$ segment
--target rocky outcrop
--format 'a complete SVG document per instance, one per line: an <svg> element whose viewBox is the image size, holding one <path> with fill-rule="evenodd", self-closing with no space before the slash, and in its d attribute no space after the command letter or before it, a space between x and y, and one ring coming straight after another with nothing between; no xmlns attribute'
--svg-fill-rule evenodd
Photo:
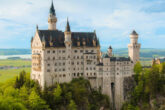
<svg viewBox="0 0 165 110"><path fill-rule="evenodd" d="M160 96L156 98L151 100L150 102L151 108L151 110L165 110L165 97L161 96Z"/></svg>
<svg viewBox="0 0 165 110"><path fill-rule="evenodd" d="M125 77L123 83L123 90L124 88L123 92L124 98L125 101L129 99L131 94L130 94L133 90L136 84L133 76L129 77Z"/></svg>

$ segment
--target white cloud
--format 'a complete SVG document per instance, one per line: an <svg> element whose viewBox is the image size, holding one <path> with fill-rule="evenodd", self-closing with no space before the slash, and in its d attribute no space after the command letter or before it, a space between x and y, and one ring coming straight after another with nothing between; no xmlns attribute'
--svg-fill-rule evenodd
<svg viewBox="0 0 165 110"><path fill-rule="evenodd" d="M158 38L162 38L165 36L163 35L160 36L155 34L155 32L158 28L165 27L165 9L161 8L160 6L165 3L163 0L150 1L146 0L141 0L137 1L127 0L124 1L120 0L68 0L54 0L54 2L58 19L58 28L64 30L66 21L66 17L68 16L70 21L72 30L77 31L93 31L95 28L101 41L105 43L107 46L109 42L118 47L122 47L122 45L128 46L125 44L129 41L128 37L131 30L136 29L140 33L140 37L147 41L151 41L152 37L154 40L156 35ZM0 39L3 40L13 38L13 37L22 39L22 37L29 40L35 31L35 25L39 23L39 28L47 28L47 18L51 1L43 0L19 0L15 1L11 0L4 0L0 2L0 34L1 32ZM143 42L145 47L154 46L147 43ZM122 39L125 42L116 44L116 43ZM29 44L30 46L30 41Z"/></svg>

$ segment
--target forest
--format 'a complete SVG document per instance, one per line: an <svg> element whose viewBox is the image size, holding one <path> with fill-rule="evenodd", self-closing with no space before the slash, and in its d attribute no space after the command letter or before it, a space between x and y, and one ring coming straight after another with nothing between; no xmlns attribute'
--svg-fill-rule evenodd
<svg viewBox="0 0 165 110"><path fill-rule="evenodd" d="M77 79L73 79L70 83L57 84L57 83L52 86L47 88L41 89L38 83L30 79L30 75L28 73L27 75L25 71L22 71L19 75L18 77L17 77L13 80L8 81L0 85L0 110L99 110L100 108L104 108L105 110L110 108L109 100L108 96L104 95L99 91L94 91L96 90L92 89L90 83L86 80L82 78Z"/></svg>
<svg viewBox="0 0 165 110"><path fill-rule="evenodd" d="M122 110L165 110L165 63L159 64L161 65L153 64L151 68L142 68L142 67L139 61L135 66L134 68L134 72L135 72L134 78L136 85L134 89L130 94L131 94L129 99L124 103Z"/></svg>
<svg viewBox="0 0 165 110"><path fill-rule="evenodd" d="M38 82L34 81L30 79L30 74L23 71L15 78L7 81L0 84L0 110L100 110L100 108L104 108L104 110L111 110L110 102L108 96L101 94L101 90L97 91L91 88L89 81L82 78L74 79L69 83L58 84L56 83L52 86L41 89ZM134 68L135 75L133 76L135 81L133 82L135 86L131 92L129 98L125 101L123 105L122 110L165 110L165 62L159 65L153 64L151 68L143 68L139 61Z"/></svg>

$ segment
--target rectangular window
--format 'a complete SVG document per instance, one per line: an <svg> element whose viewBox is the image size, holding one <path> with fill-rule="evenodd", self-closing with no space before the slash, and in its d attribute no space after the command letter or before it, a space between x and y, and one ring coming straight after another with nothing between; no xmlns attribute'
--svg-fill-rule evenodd
<svg viewBox="0 0 165 110"><path fill-rule="evenodd" d="M50 50L48 50L47 53L50 53Z"/></svg>
<svg viewBox="0 0 165 110"><path fill-rule="evenodd" d="M48 60L50 60L50 57L48 57Z"/></svg>

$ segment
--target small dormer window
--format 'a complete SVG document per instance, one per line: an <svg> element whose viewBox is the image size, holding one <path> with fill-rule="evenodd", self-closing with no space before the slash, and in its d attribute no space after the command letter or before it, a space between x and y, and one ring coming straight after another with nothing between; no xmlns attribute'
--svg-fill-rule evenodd
<svg viewBox="0 0 165 110"><path fill-rule="evenodd" d="M47 53L50 53L50 50L48 50Z"/></svg>

